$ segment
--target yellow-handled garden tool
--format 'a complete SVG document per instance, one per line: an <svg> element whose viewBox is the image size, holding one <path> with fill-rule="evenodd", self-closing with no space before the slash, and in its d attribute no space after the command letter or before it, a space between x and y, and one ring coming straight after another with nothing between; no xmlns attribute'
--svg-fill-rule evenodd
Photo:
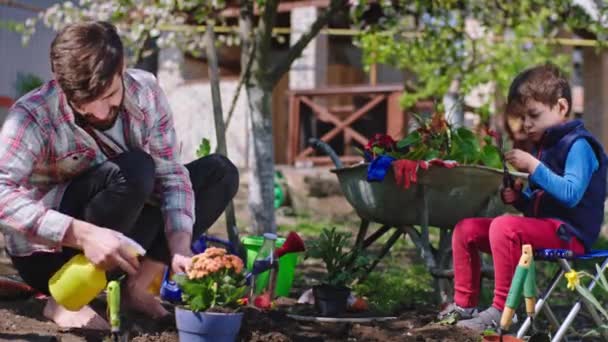
<svg viewBox="0 0 608 342"><path fill-rule="evenodd" d="M120 282L117 280L111 280L107 285L106 291L107 295L107 300L108 318L111 328L111 340L116 342L121 341L121 336L120 303Z"/></svg>
<svg viewBox="0 0 608 342"><path fill-rule="evenodd" d="M508 331L511 325L515 311L521 302L522 294L525 300L526 314L532 321L533 330L537 331L534 322L536 299L536 271L533 254L532 245L522 245L522 254L515 271L500 322L500 334L501 340L504 333ZM535 332L528 341L548 341L548 335Z"/></svg>

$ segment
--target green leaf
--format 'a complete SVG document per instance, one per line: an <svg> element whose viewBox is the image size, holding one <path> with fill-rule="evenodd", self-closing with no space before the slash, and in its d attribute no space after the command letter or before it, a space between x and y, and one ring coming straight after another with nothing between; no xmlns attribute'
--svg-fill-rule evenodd
<svg viewBox="0 0 608 342"><path fill-rule="evenodd" d="M502 162L499 151L497 147L493 145L485 145L482 149L480 156L480 159L483 165L499 169L502 168Z"/></svg>
<svg viewBox="0 0 608 342"><path fill-rule="evenodd" d="M603 273L599 265L596 264L595 267L596 267L596 271L599 276L599 279L598 284L600 284L604 290L604 291L608 292L608 282L606 279L604 272Z"/></svg>
<svg viewBox="0 0 608 342"><path fill-rule="evenodd" d="M372 148L372 152L376 155L382 155L384 152L384 148L376 146L373 146Z"/></svg>
<svg viewBox="0 0 608 342"><path fill-rule="evenodd" d="M595 297L587 288L582 286L578 283L576 286L577 291L590 303L607 319L608 319L608 313Z"/></svg>
<svg viewBox="0 0 608 342"><path fill-rule="evenodd" d="M204 157L210 154L211 146L210 147L210 142L207 138L203 138L196 152L197 157L199 158Z"/></svg>
<svg viewBox="0 0 608 342"><path fill-rule="evenodd" d="M420 143L421 140L420 133L416 131L415 131L411 133L410 133L404 138L398 141L397 143L397 147L401 149L412 145L416 145Z"/></svg>

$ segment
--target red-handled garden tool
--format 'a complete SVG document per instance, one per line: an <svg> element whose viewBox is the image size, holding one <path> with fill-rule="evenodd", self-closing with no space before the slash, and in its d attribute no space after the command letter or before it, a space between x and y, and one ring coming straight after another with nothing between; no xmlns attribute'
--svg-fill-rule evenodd
<svg viewBox="0 0 608 342"><path fill-rule="evenodd" d="M291 253L301 252L305 251L305 244L301 238L296 232L292 231L288 235L285 241L281 247L275 250L275 256L277 259L284 255L284 254Z"/></svg>

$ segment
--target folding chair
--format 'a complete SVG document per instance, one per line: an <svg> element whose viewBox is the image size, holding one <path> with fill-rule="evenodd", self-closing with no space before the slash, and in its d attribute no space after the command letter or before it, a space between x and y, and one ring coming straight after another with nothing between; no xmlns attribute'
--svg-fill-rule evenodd
<svg viewBox="0 0 608 342"><path fill-rule="evenodd" d="M582 255L575 255L571 250L557 249L540 249L534 251L534 259L540 261L547 261L558 262L560 267L552 278L549 285L544 292L538 299L534 308L534 316L526 318L515 335L519 338L523 338L527 331L531 327L533 317L536 317L542 310L552 325L558 328L551 341L561 341L565 336L567 331L577 315L584 305L597 327L601 326L603 322L598 312L588 300L579 295L579 300L575 303L561 325L548 303L547 300L558 284L563 279L564 274L572 270L569 261L578 260L603 259L599 271L596 270L593 278L587 287L590 292L595 286L601 273L603 273L608 265L608 250L598 250ZM608 341L608 333L604 328L601 333L604 340Z"/></svg>

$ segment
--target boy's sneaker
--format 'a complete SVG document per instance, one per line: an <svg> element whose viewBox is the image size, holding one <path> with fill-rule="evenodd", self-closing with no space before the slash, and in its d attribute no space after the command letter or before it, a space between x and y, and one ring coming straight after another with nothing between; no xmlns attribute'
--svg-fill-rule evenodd
<svg viewBox="0 0 608 342"><path fill-rule="evenodd" d="M460 327L467 328L478 332L482 332L487 329L491 329L495 328L499 326L502 314L503 313L496 308L492 306L481 312L475 317L470 319L464 320L459 321L456 325ZM517 323L517 318L515 315L513 318L513 323Z"/></svg>
<svg viewBox="0 0 608 342"><path fill-rule="evenodd" d="M440 320L440 323L447 324L453 324L460 320L465 320L473 318L477 316L478 312L477 308L463 308L454 303L450 303L438 314L437 319Z"/></svg>

